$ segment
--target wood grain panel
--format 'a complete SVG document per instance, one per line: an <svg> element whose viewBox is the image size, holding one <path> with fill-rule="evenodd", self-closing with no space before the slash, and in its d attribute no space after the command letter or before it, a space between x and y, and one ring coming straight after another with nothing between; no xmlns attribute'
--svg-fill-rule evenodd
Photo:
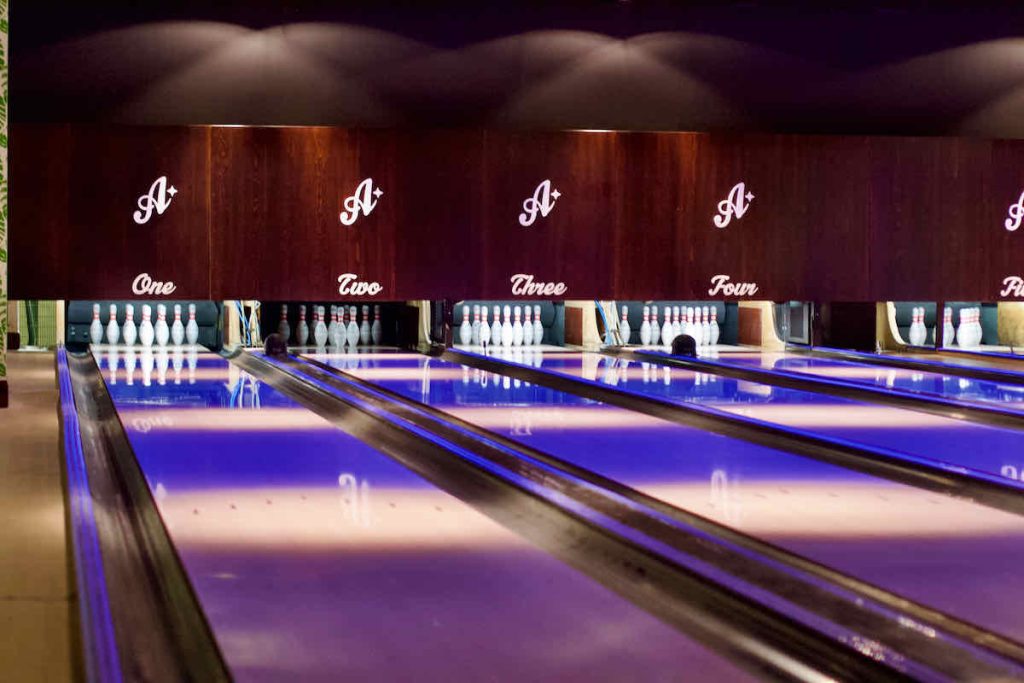
<svg viewBox="0 0 1024 683"><path fill-rule="evenodd" d="M68 126L40 126L21 125L12 127L9 150L10 176L8 230L9 245L8 262L9 295L11 299L62 299L70 290L71 255L68 242L69 197L71 182L69 173L71 130Z"/></svg>
<svg viewBox="0 0 1024 683"><path fill-rule="evenodd" d="M68 270L68 291L78 298L135 298L131 286L138 275L146 272L152 280L174 284L174 289L161 295L170 299L206 299L210 297L209 189L208 182L209 129L185 127L75 127L69 146L68 214L64 238L71 255ZM148 194L154 181L166 175L168 188L175 187L176 193L162 216L154 212L147 223L140 225L134 219L140 196Z"/></svg>

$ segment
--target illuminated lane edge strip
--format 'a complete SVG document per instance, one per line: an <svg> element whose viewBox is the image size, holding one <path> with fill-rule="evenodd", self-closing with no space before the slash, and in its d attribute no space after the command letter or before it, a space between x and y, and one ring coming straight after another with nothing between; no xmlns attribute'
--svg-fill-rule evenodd
<svg viewBox="0 0 1024 683"><path fill-rule="evenodd" d="M932 414L943 418L976 422L1004 428L1024 430L1024 414L1002 410L994 406L946 398L930 393L878 388L848 381L782 370L741 367L722 362L699 357L685 358L654 350L636 350L623 347L606 347L601 348L601 353L608 356L640 362L649 362L794 390L807 391Z"/></svg>
<svg viewBox="0 0 1024 683"><path fill-rule="evenodd" d="M88 352L65 352L63 357L69 376L68 387L74 397L83 466L94 516L100 560L103 566L106 603L117 647L119 668L127 680L145 680L151 683L177 683L181 681L226 682L232 679L158 510L147 482L132 450L93 355Z"/></svg>
<svg viewBox="0 0 1024 683"><path fill-rule="evenodd" d="M652 539L663 553L666 546L679 562L696 556L705 572L710 564L716 572L740 578L766 604L819 613L812 624L820 628L826 619L834 636L838 625L849 632L865 632L905 657L911 648L915 660L958 677L972 675L961 658L978 658L978 648L987 650L980 659L989 660L993 652L1019 663L1024 657L1024 649L1019 644L830 569L702 517L660 501L610 479L463 420L444 411L406 397L311 358L271 362L300 373L318 385L326 384L333 395L353 391L374 395L395 403L449 429L465 432L492 448L507 452L513 459L541 470L535 476L553 485L556 476L563 493L587 499L585 503ZM587 488L581 495L579 482L567 481L566 476L581 480ZM409 415L409 410L394 410L402 416ZM525 472L524 465L518 465L518 472ZM764 594L775 593L774 601ZM991 664L984 660L982 669Z"/></svg>
<svg viewBox="0 0 1024 683"><path fill-rule="evenodd" d="M936 373L1017 385L1024 385L1024 373L979 367L974 367L930 360L915 359L894 355L890 356L872 353L826 347L815 347L811 349L791 349L792 353L806 356L864 363L875 365ZM942 352L932 352L937 356Z"/></svg>
<svg viewBox="0 0 1024 683"><path fill-rule="evenodd" d="M77 591L85 678L89 681L118 683L123 680L106 583L96 522L85 464L77 413L65 348L60 346L56 356L65 470L68 526L70 530Z"/></svg>
<svg viewBox="0 0 1024 683"><path fill-rule="evenodd" d="M641 543L634 530L565 492L575 484L553 472L538 476L535 464L513 457L514 467L500 465L483 453L489 447L468 433L450 429L454 439L443 438L422 420L418 424L394 413L395 404L361 392L339 392L288 365L300 361L280 361L244 352L228 356L234 363L467 504L684 633L763 676L801 680L841 679L904 680L909 674L936 678L935 672L905 660L899 660L912 674L892 668L896 663L864 656L857 648L863 637L846 645L775 609L767 609L745 595L671 559L657 543ZM880 658L887 651L870 640Z"/></svg>
<svg viewBox="0 0 1024 683"><path fill-rule="evenodd" d="M811 432L689 403L678 403L620 387L611 387L596 381L570 376L564 373L536 368L487 356L448 349L441 354L443 359L590 398L680 424L736 438L936 492L963 498L1014 514L1024 515L1024 484L994 475L878 447L871 447L836 437L827 437Z"/></svg>

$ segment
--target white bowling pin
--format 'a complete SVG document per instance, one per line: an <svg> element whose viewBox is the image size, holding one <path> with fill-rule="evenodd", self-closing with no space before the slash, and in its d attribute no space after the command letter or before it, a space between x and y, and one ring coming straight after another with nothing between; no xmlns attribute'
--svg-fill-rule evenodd
<svg viewBox="0 0 1024 683"><path fill-rule="evenodd" d="M169 339L169 328L166 321L166 306L162 304L158 304L157 309L157 321L154 329L156 342L158 346L165 347Z"/></svg>
<svg viewBox="0 0 1024 683"><path fill-rule="evenodd" d="M502 346L507 347L511 347L513 343L513 327L510 319L511 315L511 306L505 305L503 308L503 314L504 320L502 326L502 331L501 335L502 341Z"/></svg>
<svg viewBox="0 0 1024 683"><path fill-rule="evenodd" d="M527 304L524 308L523 333L523 346L533 346L533 335L534 329L531 320L531 306Z"/></svg>
<svg viewBox="0 0 1024 683"><path fill-rule="evenodd" d="M362 318L359 328L359 343L364 346L369 344L371 340L371 334L369 318L369 305L364 305L361 310Z"/></svg>
<svg viewBox="0 0 1024 683"><path fill-rule="evenodd" d="M139 339L141 344L145 347L151 347L154 340L154 329L151 320L151 306L145 303L142 308L143 315L139 330Z"/></svg>
<svg viewBox="0 0 1024 683"><path fill-rule="evenodd" d="M382 338L382 325L380 317L380 305L374 305L374 320L371 326L371 340L374 345L380 345Z"/></svg>
<svg viewBox="0 0 1024 683"><path fill-rule="evenodd" d="M711 341L710 342L711 335L710 324L709 307L705 306L701 308L701 327L702 341L705 346L710 345Z"/></svg>
<svg viewBox="0 0 1024 683"><path fill-rule="evenodd" d="M130 347L134 345L137 338L137 329L134 320L134 305L129 303L130 304L126 304L126 319L123 328L122 334L125 345Z"/></svg>
<svg viewBox="0 0 1024 683"><path fill-rule="evenodd" d="M306 317L306 305L299 305L299 318L296 329L296 344L300 346L305 346L308 344L309 334L309 326Z"/></svg>
<svg viewBox="0 0 1024 683"><path fill-rule="evenodd" d="M658 320L658 305L652 305L651 308L650 331L650 339L649 344L654 345L658 345L661 335L661 329Z"/></svg>
<svg viewBox="0 0 1024 683"><path fill-rule="evenodd" d="M682 333L682 325L680 319L680 306L673 306L673 316L672 331L673 333L671 339L667 340L666 344L671 344L671 341Z"/></svg>
<svg viewBox="0 0 1024 683"><path fill-rule="evenodd" d="M340 350L345 345L346 331L343 321L344 314L340 307L336 306L332 306L332 316L333 330L329 327L330 344Z"/></svg>
<svg viewBox="0 0 1024 683"><path fill-rule="evenodd" d="M968 340L969 330L969 318L968 309L964 308L959 310L959 322L955 334L957 345L964 348L968 348L969 338Z"/></svg>
<svg viewBox="0 0 1024 683"><path fill-rule="evenodd" d="M199 336L199 328L196 319L196 306L193 302L188 305L189 318L185 330L185 338L188 344L193 346L197 343Z"/></svg>
<svg viewBox="0 0 1024 683"><path fill-rule="evenodd" d="M465 305L462 307L463 317L462 322L459 328L459 336L460 344L464 346L469 345L472 340L472 328L469 315L469 307Z"/></svg>
<svg viewBox="0 0 1024 683"><path fill-rule="evenodd" d="M709 325L710 335L709 344L713 346L717 345L720 335L720 329L717 320L717 306L710 307L710 320Z"/></svg>
<svg viewBox="0 0 1024 683"><path fill-rule="evenodd" d="M470 344L475 345L479 345L480 311L480 305L473 305L473 314L472 323L470 331L471 332L470 339Z"/></svg>
<svg viewBox="0 0 1024 683"><path fill-rule="evenodd" d="M631 329L628 320L628 306L623 305L621 309L621 320L619 326L620 339L622 344L627 345L630 343Z"/></svg>
<svg viewBox="0 0 1024 683"><path fill-rule="evenodd" d="M479 329L479 344L485 347L489 345L491 337L491 325L486 321L487 311L487 307L483 306L481 310L483 315Z"/></svg>
<svg viewBox="0 0 1024 683"><path fill-rule="evenodd" d="M542 322L541 321L541 308L539 304L534 304L534 319L533 324L534 328L533 341L534 345L538 346L542 344L544 331Z"/></svg>
<svg viewBox="0 0 1024 683"><path fill-rule="evenodd" d="M324 348L329 338L329 333L328 328L324 320L325 310L323 306L316 307L316 319L314 327L314 340L317 347Z"/></svg>
<svg viewBox="0 0 1024 683"><path fill-rule="evenodd" d="M952 322L952 308L948 306L944 308L943 325L943 336L942 347L951 347L955 338L955 331Z"/></svg>
<svg viewBox="0 0 1024 683"><path fill-rule="evenodd" d="M983 335L983 329L980 322L981 314L981 308L975 308L974 311L975 336L974 341L974 346L978 346L982 343Z"/></svg>
<svg viewBox="0 0 1024 683"><path fill-rule="evenodd" d="M337 315L337 307L334 305L330 305L330 318L327 324L327 342L332 346L336 345L335 342L338 324Z"/></svg>
<svg viewBox="0 0 1024 683"><path fill-rule="evenodd" d="M290 341L291 335L291 330L288 318L288 309L287 304L282 304L281 309L279 324L276 332L284 338L286 344Z"/></svg>
<svg viewBox="0 0 1024 683"><path fill-rule="evenodd" d="M514 346L521 346L523 342L523 328L521 320L521 306L514 306L514 322L512 328L512 342Z"/></svg>
<svg viewBox="0 0 1024 683"><path fill-rule="evenodd" d="M650 345L651 341L651 326L649 317L650 315L650 306L644 306L643 311L643 318L640 330L640 341L641 345L646 346Z"/></svg>
<svg viewBox="0 0 1024 683"><path fill-rule="evenodd" d="M350 316L347 328L347 339L349 346L356 347L359 340L359 328L356 322L357 313L357 309L354 305L349 308Z"/></svg>
<svg viewBox="0 0 1024 683"><path fill-rule="evenodd" d="M666 305L664 313L664 322L661 329L661 343L666 346L670 345L674 337L674 327L672 321L671 308Z"/></svg>
<svg viewBox="0 0 1024 683"><path fill-rule="evenodd" d="M116 319L116 304L111 304L109 308L110 317L106 329L106 335L107 343L112 346L118 343L120 336L120 329Z"/></svg>
<svg viewBox="0 0 1024 683"><path fill-rule="evenodd" d="M90 341L94 345L98 345L102 343L103 333L103 327L100 318L100 304L93 304L93 318L89 330Z"/></svg>
<svg viewBox="0 0 1024 683"><path fill-rule="evenodd" d="M496 346L502 345L502 326L500 318L500 311L499 306L495 305L493 308L493 322L491 326L491 343Z"/></svg>
<svg viewBox="0 0 1024 683"><path fill-rule="evenodd" d="M181 304L174 304L174 320L171 329L171 336L172 342L175 346L179 346L185 341L185 329L181 319Z"/></svg>

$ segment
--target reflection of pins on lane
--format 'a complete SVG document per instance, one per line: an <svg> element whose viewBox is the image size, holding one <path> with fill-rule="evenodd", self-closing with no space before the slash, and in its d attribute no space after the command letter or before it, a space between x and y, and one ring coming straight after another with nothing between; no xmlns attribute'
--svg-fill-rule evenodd
<svg viewBox="0 0 1024 683"><path fill-rule="evenodd" d="M338 484L341 491L341 500L342 508L345 518L352 523L362 526L369 526L371 522L370 491L370 486L367 480L360 482L354 474L348 473L341 473L338 479Z"/></svg>
<svg viewBox="0 0 1024 683"><path fill-rule="evenodd" d="M126 383L130 386L134 385L134 375L137 365L137 359L136 354L133 348L129 347L125 355L126 379Z"/></svg>
<svg viewBox="0 0 1024 683"><path fill-rule="evenodd" d="M114 342L108 351L108 367L110 371L110 385L116 385L117 381L117 374L119 363L119 357L117 349L113 345L117 343Z"/></svg>
<svg viewBox="0 0 1024 683"><path fill-rule="evenodd" d="M741 521L742 506L738 494L736 482L730 480L726 471L721 469L717 469L712 472L710 484L710 492L709 501L712 507L721 510L722 515L725 520L732 523L737 523Z"/></svg>
<svg viewBox="0 0 1024 683"><path fill-rule="evenodd" d="M193 345L189 350L187 359L189 384L195 384L196 379L195 375L198 359L198 353L195 347Z"/></svg>
<svg viewBox="0 0 1024 683"><path fill-rule="evenodd" d="M174 372L174 385L181 385L181 374L184 364L184 354L179 344L173 349L172 364Z"/></svg>
<svg viewBox="0 0 1024 683"><path fill-rule="evenodd" d="M145 347L142 352L141 364L143 379L143 385L147 387L151 386L152 374L154 367L154 357L152 351L149 347Z"/></svg>
<svg viewBox="0 0 1024 683"><path fill-rule="evenodd" d="M156 362L158 377L158 384L163 387L166 383L166 377L169 364L169 359L168 352L166 347L162 347L157 351Z"/></svg>

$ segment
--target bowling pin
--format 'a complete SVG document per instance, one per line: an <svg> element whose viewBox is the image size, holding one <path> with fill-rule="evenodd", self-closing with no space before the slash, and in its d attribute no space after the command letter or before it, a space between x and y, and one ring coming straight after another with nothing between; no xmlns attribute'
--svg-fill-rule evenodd
<svg viewBox="0 0 1024 683"><path fill-rule="evenodd" d="M171 336L172 342L175 346L179 346L185 341L185 329L181 319L181 304L174 304L174 320L171 329Z"/></svg>
<svg viewBox="0 0 1024 683"><path fill-rule="evenodd" d="M521 307L517 305L514 308L514 322L512 328L512 342L514 346L521 346L523 342L523 327L521 321Z"/></svg>
<svg viewBox="0 0 1024 683"><path fill-rule="evenodd" d="M197 343L199 335L199 328L196 321L196 304L190 303L188 307L189 315L189 319L185 329L185 337L188 344L193 346Z"/></svg>
<svg viewBox="0 0 1024 683"><path fill-rule="evenodd" d="M316 319L314 327L314 339L315 343L318 348L323 348L326 344L329 338L328 328L324 321L325 308L319 305L316 310Z"/></svg>
<svg viewBox="0 0 1024 683"><path fill-rule="evenodd" d="M154 329L151 320L151 306L145 303L142 308L143 316L139 331L139 339L141 344L145 347L151 347L154 340Z"/></svg>
<svg viewBox="0 0 1024 683"><path fill-rule="evenodd" d="M661 329L661 341L663 345L668 346L670 345L674 337L674 328L671 319L671 308L667 305L664 312L665 316L664 322Z"/></svg>
<svg viewBox="0 0 1024 683"><path fill-rule="evenodd" d="M473 319L471 327L471 331L470 344L475 345L479 345L480 311L480 305L473 305Z"/></svg>
<svg viewBox="0 0 1024 683"><path fill-rule="evenodd" d="M371 334L369 318L369 305L364 305L361 310L362 318L359 328L359 343L362 345L368 345L371 340Z"/></svg>
<svg viewBox="0 0 1024 683"><path fill-rule="evenodd" d="M277 333L281 335L284 339L286 344L290 341L291 333L290 325L288 321L288 309L287 304L282 304L280 318Z"/></svg>
<svg viewBox="0 0 1024 683"><path fill-rule="evenodd" d="M340 349L345 346L346 330L343 323L343 311L339 311L340 306L332 306L333 330L329 330L330 342L333 347Z"/></svg>
<svg viewBox="0 0 1024 683"><path fill-rule="evenodd" d="M306 305L299 305L299 318L296 330L296 344L299 346L305 346L308 344L309 332L309 328L306 317Z"/></svg>
<svg viewBox="0 0 1024 683"><path fill-rule="evenodd" d="M461 345L465 346L470 344L472 340L472 329L469 317L469 306L464 305L462 310L463 314L463 319L459 329L459 337Z"/></svg>
<svg viewBox="0 0 1024 683"><path fill-rule="evenodd" d="M948 306L944 308L943 325L943 336L942 347L949 347L953 344L955 336L955 331L952 324L952 309Z"/></svg>
<svg viewBox="0 0 1024 683"><path fill-rule="evenodd" d="M708 305L701 308L701 327L702 341L705 346L710 345L710 341L711 333L710 328L709 309Z"/></svg>
<svg viewBox="0 0 1024 683"><path fill-rule="evenodd" d="M134 305L129 303L130 304L126 304L126 319L123 328L122 336L126 346L133 346L137 338L137 329L134 320Z"/></svg>
<svg viewBox="0 0 1024 683"><path fill-rule="evenodd" d="M643 318L640 330L640 344L647 347L651 341L651 327L649 318L650 312L650 306L644 306L643 311Z"/></svg>
<svg viewBox="0 0 1024 683"><path fill-rule="evenodd" d="M158 346L165 347L169 339L169 328L166 321L166 306L162 304L158 304L157 309L157 321L154 329L155 333L155 339Z"/></svg>
<svg viewBox="0 0 1024 683"><path fill-rule="evenodd" d="M661 334L661 329L658 322L658 305L652 305L651 308L650 331L650 340L648 343L652 345L657 345L659 342Z"/></svg>
<svg viewBox="0 0 1024 683"><path fill-rule="evenodd" d="M531 320L531 306L527 304L524 308L523 335L523 346L533 346L533 335L534 329Z"/></svg>
<svg viewBox="0 0 1024 683"><path fill-rule="evenodd" d="M354 305L349 308L349 320L347 328L347 339L349 346L356 347L359 341L359 328L356 322L357 313L357 309Z"/></svg>
<svg viewBox="0 0 1024 683"><path fill-rule="evenodd" d="M541 308L539 304L534 304L534 320L533 324L534 328L533 341L534 345L538 346L542 344L544 331L542 322L541 321Z"/></svg>
<svg viewBox="0 0 1024 683"><path fill-rule="evenodd" d="M502 331L501 335L502 341L502 346L508 348L512 346L513 340L513 327L510 319L511 315L511 306L505 305L503 308L503 314L504 320L502 326Z"/></svg>
<svg viewBox="0 0 1024 683"><path fill-rule="evenodd" d="M337 314L337 307L334 305L330 305L330 320L327 326L327 340L329 344L333 346L336 345L335 341L337 337L337 329L338 325Z"/></svg>
<svg viewBox="0 0 1024 683"><path fill-rule="evenodd" d="M682 333L682 325L680 321L680 306L673 306L673 320L672 329L673 333L671 339L666 343L670 344L673 339Z"/></svg>
<svg viewBox="0 0 1024 683"><path fill-rule="evenodd" d="M620 339L622 344L627 345L630 343L631 329L628 320L628 307L623 304L621 311L621 320L619 326Z"/></svg>
<svg viewBox="0 0 1024 683"><path fill-rule="evenodd" d="M500 311L499 306L495 305L493 308L493 322L491 326L491 343L497 346L502 345L502 327L500 319Z"/></svg>
<svg viewBox="0 0 1024 683"><path fill-rule="evenodd" d="M968 309L964 308L959 311L959 322L955 334L957 345L963 348L967 348L968 344L969 325L968 320L969 320Z"/></svg>
<svg viewBox="0 0 1024 683"><path fill-rule="evenodd" d="M975 331L974 346L978 346L982 343L983 335L983 329L980 322L981 314L981 308L974 308L974 319Z"/></svg>
<svg viewBox="0 0 1024 683"><path fill-rule="evenodd" d="M713 346L717 345L720 335L720 329L717 320L717 306L710 307L710 320L709 324L710 336L709 344Z"/></svg>
<svg viewBox="0 0 1024 683"><path fill-rule="evenodd" d="M374 320L371 326L371 340L374 345L380 345L382 338L382 326L380 318L380 305L374 305Z"/></svg>
<svg viewBox="0 0 1024 683"><path fill-rule="evenodd" d="M90 340L93 345L97 345L101 344L103 336L103 327L100 321L100 304L93 304L93 318L89 330Z"/></svg>
<svg viewBox="0 0 1024 683"><path fill-rule="evenodd" d="M112 346L116 345L118 343L120 335L120 328L117 323L116 318L116 304L111 304L109 308L110 317L106 329L106 335L107 343ZM116 368L113 369L116 373Z"/></svg>
<svg viewBox="0 0 1024 683"><path fill-rule="evenodd" d="M692 309L689 307L683 307L681 311L682 320L681 327L681 334L694 337L696 342L696 337L693 330L692 319Z"/></svg>
<svg viewBox="0 0 1024 683"><path fill-rule="evenodd" d="M491 325L486 321L487 313L487 307L483 306L481 309L483 316L479 330L479 341L480 345L486 348L489 345L491 337Z"/></svg>

